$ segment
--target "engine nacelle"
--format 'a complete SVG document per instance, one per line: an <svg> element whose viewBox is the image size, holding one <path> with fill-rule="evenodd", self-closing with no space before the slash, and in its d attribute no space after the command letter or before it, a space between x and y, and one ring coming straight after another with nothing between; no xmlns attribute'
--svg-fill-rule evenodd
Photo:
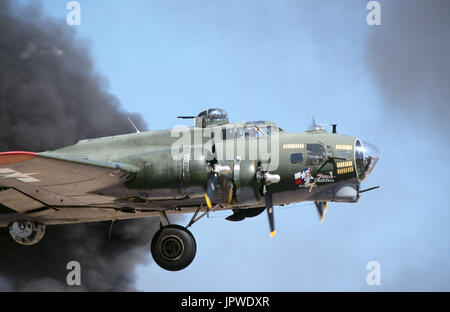
<svg viewBox="0 0 450 312"><path fill-rule="evenodd" d="M243 204L252 204L262 199L261 186L257 176L258 170L258 162L254 160L242 160L238 157L234 162L233 167L233 181L236 188L236 198L238 203Z"/></svg>
<svg viewBox="0 0 450 312"><path fill-rule="evenodd" d="M167 149L150 152L144 155L139 155L139 159L136 160L138 166L142 168L135 178L127 183L127 188L145 190L148 194L150 199L182 198L187 196L192 197L197 197L204 196L209 174L208 160L211 159L211 153L203 149L192 149L182 154L181 159L174 159L170 149Z"/></svg>
<svg viewBox="0 0 450 312"><path fill-rule="evenodd" d="M258 177L258 160L242 160L238 157L233 161L220 161L211 167L211 161L213 157L212 153L206 149L200 148L193 148L183 153L181 159L173 159L170 149L159 150L150 152L126 161L138 167L142 168L135 178L126 184L127 188L145 191L149 199L175 199L187 197L204 197L209 177L214 170L219 176L219 189L215 195L215 202L228 202L230 188L232 183L234 187L235 200L241 204L253 204L263 199L261 181L265 177ZM271 180L277 180L270 175Z"/></svg>

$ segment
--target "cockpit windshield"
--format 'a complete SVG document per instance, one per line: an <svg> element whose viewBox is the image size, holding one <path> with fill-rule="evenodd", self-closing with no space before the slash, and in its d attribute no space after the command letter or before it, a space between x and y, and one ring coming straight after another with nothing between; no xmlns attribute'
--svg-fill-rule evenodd
<svg viewBox="0 0 450 312"><path fill-rule="evenodd" d="M258 126L258 129L265 135L271 135L271 134L276 132L283 131L282 129L277 126L273 125L269 125L265 126L265 125L263 126Z"/></svg>
<svg viewBox="0 0 450 312"><path fill-rule="evenodd" d="M255 138L264 137L272 134L278 131L283 131L278 126L270 125L249 125L245 126L240 126L235 128L231 127L225 127L222 131L222 139L224 140L238 138Z"/></svg>
<svg viewBox="0 0 450 312"><path fill-rule="evenodd" d="M259 129L254 126L245 126L247 127L227 128L222 129L222 139L224 140L238 138L252 138L264 136L263 135Z"/></svg>

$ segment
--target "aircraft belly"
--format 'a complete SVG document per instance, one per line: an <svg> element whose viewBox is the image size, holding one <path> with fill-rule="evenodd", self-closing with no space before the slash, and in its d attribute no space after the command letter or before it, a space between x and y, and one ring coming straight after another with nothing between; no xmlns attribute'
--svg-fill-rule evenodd
<svg viewBox="0 0 450 312"><path fill-rule="evenodd" d="M92 194L86 194L82 195L68 196L72 199L85 205L97 205L114 204L116 199L117 198L103 196Z"/></svg>
<svg viewBox="0 0 450 312"><path fill-rule="evenodd" d="M290 204L304 201L308 200L308 199L311 195L305 188L301 190L287 191L275 193L272 194L273 198L273 201L274 205L279 205Z"/></svg>
<svg viewBox="0 0 450 312"><path fill-rule="evenodd" d="M67 224L106 221L128 219L134 219L146 217L159 216L159 212L155 211L142 212L136 211L135 213L123 212L117 210L104 208L80 207L69 207L65 208L61 208L48 215L42 216L33 216L26 214L19 214L15 213L9 214L0 214L0 227L6 227L11 223L18 220L28 220L41 223L48 225Z"/></svg>
<svg viewBox="0 0 450 312"><path fill-rule="evenodd" d="M317 187L307 188L301 188L297 190L286 191L282 192L273 193L273 200L275 205L291 204L294 203L306 201L315 201L320 195L325 193L330 190L339 188L339 186L345 185L350 183L357 184L356 179L350 179L333 183L325 184ZM331 197L329 201L334 201Z"/></svg>

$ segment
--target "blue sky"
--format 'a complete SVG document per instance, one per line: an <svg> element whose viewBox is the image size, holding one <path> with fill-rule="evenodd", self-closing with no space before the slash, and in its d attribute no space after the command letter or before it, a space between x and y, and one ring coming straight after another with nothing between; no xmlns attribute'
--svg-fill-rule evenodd
<svg viewBox="0 0 450 312"><path fill-rule="evenodd" d="M379 190L366 193L356 205L331 203L324 224L320 224L314 206L306 203L275 209L277 237L270 239L266 214L236 224L224 220L225 212L219 212L192 227L198 246L196 260L185 270L177 273L164 271L152 262L137 268L137 288L146 291L295 291L328 290L335 291L450 290L450 235L447 223L450 215L446 200L448 167L433 171L441 163L448 148L442 146L442 137L424 132L423 125L417 126L402 111L390 110L367 67L367 43L374 28L366 24L366 1L141 1L100 0L96 1L80 1L82 25L76 27L82 45L87 40L97 69L108 81L110 92L119 98L125 110L141 113L150 130L169 128L179 123L177 115L195 114L209 107L221 107L227 111L232 121L267 119L275 121L287 131L305 131L310 123L304 104L319 123L338 123L339 133L357 136L376 145L381 150L381 159L364 187L382 185ZM59 18L65 28L66 1L43 0L43 6L48 13ZM381 286L366 285L367 263L373 259L381 264Z"/></svg>

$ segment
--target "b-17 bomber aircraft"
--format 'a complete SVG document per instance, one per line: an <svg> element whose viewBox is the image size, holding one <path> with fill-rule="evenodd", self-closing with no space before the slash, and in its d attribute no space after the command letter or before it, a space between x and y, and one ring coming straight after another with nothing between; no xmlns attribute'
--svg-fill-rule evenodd
<svg viewBox="0 0 450 312"><path fill-rule="evenodd" d="M338 134L334 124L331 133L315 123L304 133L288 133L271 121L260 121L229 123L227 112L215 107L202 112L197 116L182 116L178 118L195 119L194 127L181 126L168 130L140 132L115 136L83 140L74 145L40 153L12 151L0 153L0 227L6 228L13 240L22 245L34 245L43 238L47 226L54 225L139 218L159 216L162 225L151 241L151 253L156 263L166 270L177 271L186 268L194 259L197 247L195 240L188 228L213 211L232 210L226 220L239 221L256 216L267 210L271 237L275 235L274 207L306 201L313 201L322 222L329 202L357 203L361 193L378 187L361 190L360 183L366 180L379 159L379 154L376 147L355 137ZM191 213L192 217L186 226L171 225L168 216L180 213Z"/></svg>

